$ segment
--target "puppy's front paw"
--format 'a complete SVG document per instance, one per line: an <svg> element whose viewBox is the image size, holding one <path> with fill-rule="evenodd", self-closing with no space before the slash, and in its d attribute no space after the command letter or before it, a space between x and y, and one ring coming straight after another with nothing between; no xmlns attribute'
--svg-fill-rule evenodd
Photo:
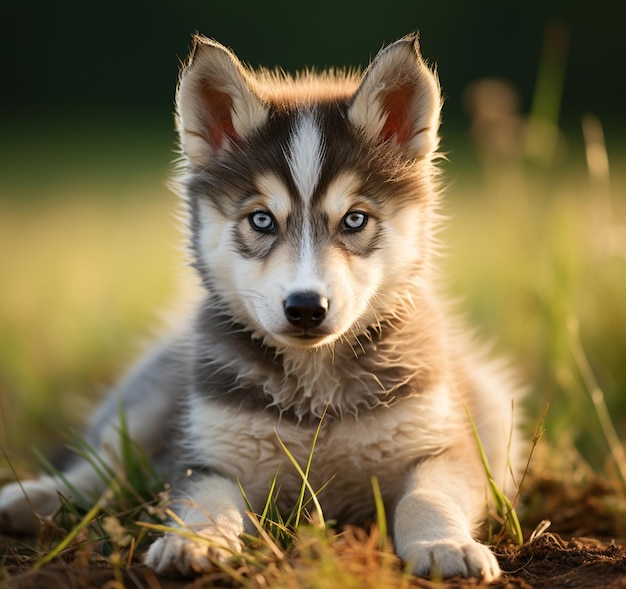
<svg viewBox="0 0 626 589"><path fill-rule="evenodd" d="M32 534L36 533L40 526L40 521L36 514L43 516L52 516L60 505L57 486L52 479L46 477L41 479L25 481L21 484L11 483L0 489L0 527L3 531Z"/></svg>
<svg viewBox="0 0 626 589"><path fill-rule="evenodd" d="M174 576L190 576L207 571L213 567L212 563L216 561L224 561L241 552L242 544L238 535L226 533L213 527L209 527L194 533L193 537L188 536L184 530L179 533L171 532L156 540L150 547L146 555L145 563L159 574Z"/></svg>
<svg viewBox="0 0 626 589"><path fill-rule="evenodd" d="M399 556L408 562L412 563L414 574L425 577L436 576L447 578L456 576L469 577L479 577L488 582L494 581L500 574L500 568L494 555L488 547L469 538L465 540L444 540L415 542L399 550Z"/></svg>

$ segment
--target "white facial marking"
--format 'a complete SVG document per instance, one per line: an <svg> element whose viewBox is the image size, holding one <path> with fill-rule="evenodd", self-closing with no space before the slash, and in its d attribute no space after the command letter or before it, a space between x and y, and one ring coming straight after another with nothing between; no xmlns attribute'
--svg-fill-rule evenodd
<svg viewBox="0 0 626 589"><path fill-rule="evenodd" d="M294 290L307 290L316 291L320 286L317 279L317 260L320 252L316 250L313 238L311 223L307 217L304 222L300 245L300 253L297 267L297 271L294 280Z"/></svg>
<svg viewBox="0 0 626 589"><path fill-rule="evenodd" d="M301 115L297 122L291 138L287 158L291 173L300 196L306 203L310 200L318 183L321 170L323 151L324 147L320 130L312 114L306 113Z"/></svg>

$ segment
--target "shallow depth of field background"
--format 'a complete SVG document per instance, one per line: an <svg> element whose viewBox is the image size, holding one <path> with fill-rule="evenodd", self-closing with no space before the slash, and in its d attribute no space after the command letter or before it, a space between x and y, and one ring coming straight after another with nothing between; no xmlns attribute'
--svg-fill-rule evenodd
<svg viewBox="0 0 626 589"><path fill-rule="evenodd" d="M307 66L365 66L381 45L419 28L423 54L438 67L446 100L441 131L448 225L443 233L445 286L482 337L509 358L530 390L526 411L529 437L549 403L542 452L547 466L557 472L581 477L589 469L613 477L621 464L609 451L611 432L597 420L593 397L601 408L600 388L618 436L624 439L626 426L626 117L623 112L626 78L623 74L626 9L606 0L594 3L592 15L582 2L467 3L375 2L260 3L254 2L164 1L128 3L116 1L87 10L79 3L15 3L3 10L0 41L4 61L0 121L0 445L15 464L36 466L31 447L50 452L70 429L83 423L85 410L115 380L164 320L175 314L186 272L175 215L176 199L166 186L175 147L172 112L178 68L195 29L226 44L251 65L281 66L290 71ZM5 461L0 462L0 479L12 478Z"/></svg>

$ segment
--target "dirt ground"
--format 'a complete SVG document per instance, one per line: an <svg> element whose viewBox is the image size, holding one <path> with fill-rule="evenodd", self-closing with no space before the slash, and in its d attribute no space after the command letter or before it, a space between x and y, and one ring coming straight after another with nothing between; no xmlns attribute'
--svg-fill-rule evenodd
<svg viewBox="0 0 626 589"><path fill-rule="evenodd" d="M469 580L457 578L438 583L416 578L394 585L385 583L385 587L415 587L421 589L461 589L489 587L493 589L607 589L626 588L626 514L623 489L613 490L599 480L577 488L549 481L541 481L529 497L528 511L533 516L525 522L525 537L529 538L532 530L542 519L551 519L552 523L548 531L519 547L504 543L494 549L503 572L501 579L489 585L474 579ZM4 554L4 578L0 578L0 586L9 589L90 589L94 588L198 589L206 587L233 587L232 578L220 571L191 580L172 579L158 576L138 561L129 566L121 566L116 574L108 559L91 549L69 551L66 556L36 570L31 567L29 559L20 557L19 544L16 539L0 538L0 553ZM377 587L376 581L366 574L363 587ZM352 544L351 553L343 553L342 558L352 559L360 549ZM249 578L252 587L272 586ZM314 562L305 566L314 567Z"/></svg>
<svg viewBox="0 0 626 589"><path fill-rule="evenodd" d="M560 588L583 589L607 589L626 588L626 547L617 545L612 542L589 538L564 539L557 534L547 533L520 548L507 548L498 550L497 555L504 574L498 582L487 585L476 580L452 579L440 584L421 579L412 580L410 586L426 589L459 589L489 587L493 589L553 589ZM31 570L17 573L4 581L9 589L85 589L122 586L129 588L196 589L209 586L226 587L231 585L220 572L193 580L181 580L158 577L143 565L136 564L122 571L122 579L117 579L111 567L105 559L94 555L85 562L54 562L37 571Z"/></svg>

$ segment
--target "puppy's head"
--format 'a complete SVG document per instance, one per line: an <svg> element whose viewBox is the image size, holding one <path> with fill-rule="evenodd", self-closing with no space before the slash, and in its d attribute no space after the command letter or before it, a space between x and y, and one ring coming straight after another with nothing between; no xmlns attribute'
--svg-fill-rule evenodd
<svg viewBox="0 0 626 589"><path fill-rule="evenodd" d="M407 289L426 278L434 200L432 159L436 149L441 93L435 76L422 61L414 34L383 49L363 74L304 74L292 78L271 72L254 72L244 67L228 49L212 41L199 37L181 77L177 99L177 121L184 161L183 184L190 212L192 248L196 265L212 295L236 321L273 346L315 347L345 337L356 336L396 311L400 298L410 296Z"/></svg>

